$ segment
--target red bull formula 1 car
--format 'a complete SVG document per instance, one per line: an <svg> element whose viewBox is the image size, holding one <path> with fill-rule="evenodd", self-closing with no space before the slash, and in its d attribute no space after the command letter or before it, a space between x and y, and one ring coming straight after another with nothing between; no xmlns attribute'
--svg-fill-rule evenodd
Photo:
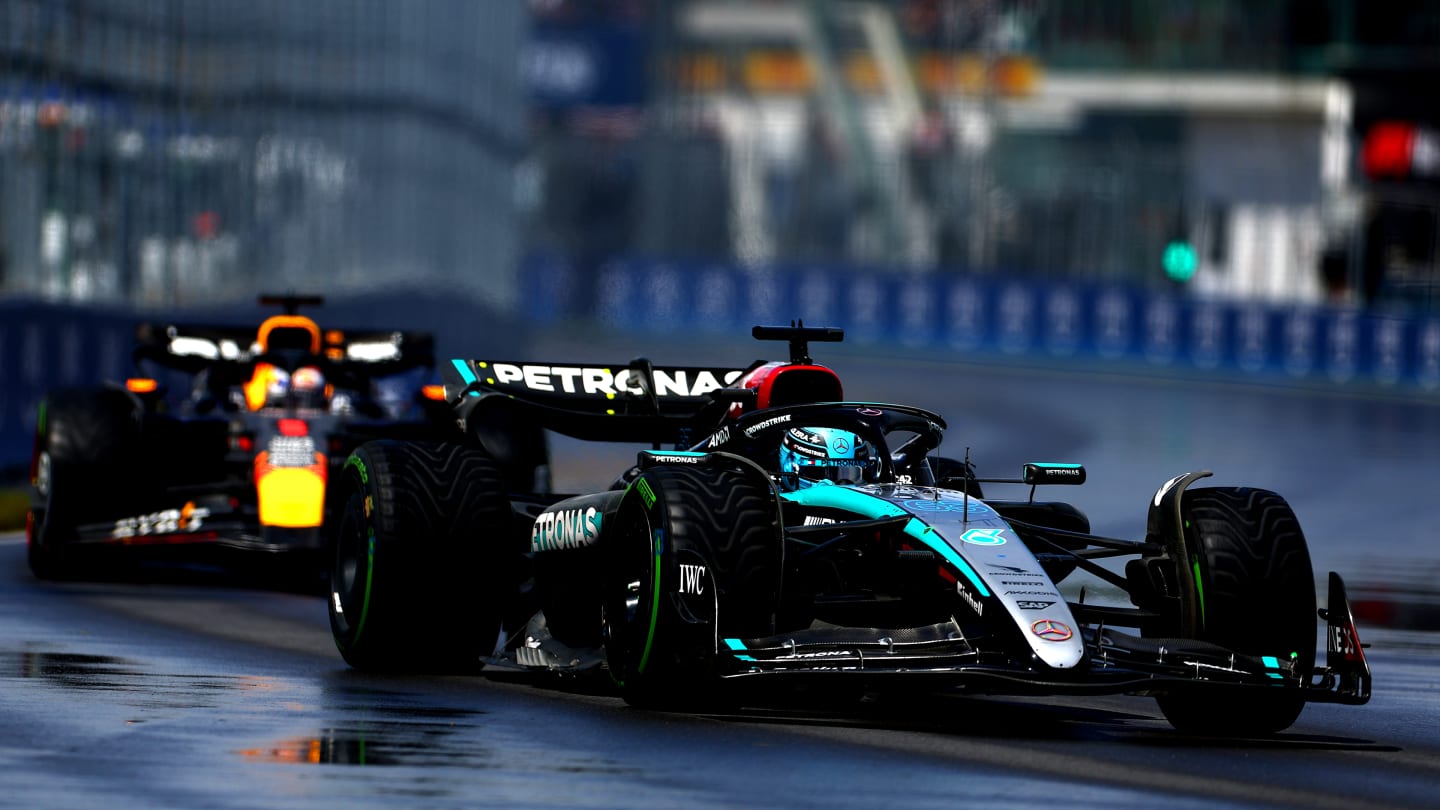
<svg viewBox="0 0 1440 810"><path fill-rule="evenodd" d="M40 405L31 471L33 494L27 526L29 564L37 577L63 579L114 571L114 562L149 560L209 561L213 551L250 550L263 568L297 570L326 570L330 547L325 527L333 499L329 483L350 451L364 441L380 437L432 440L455 430L439 384L425 386L434 376L433 342L428 333L323 329L297 308L321 304L319 297L261 296L261 304L284 309L255 327L152 323L139 326L134 356L141 375L113 385L52 391ZM302 567L276 566L277 555Z"/></svg>
<svg viewBox="0 0 1440 810"><path fill-rule="evenodd" d="M329 612L336 644L348 664L366 670L447 669L487 665L557 672L606 670L630 704L679 709L746 701L760 694L843 686L847 692L926 689L1005 694L1132 694L1153 697L1174 727L1196 733L1263 734L1287 729L1308 702L1366 703L1371 679L1340 576L1330 574L1327 606L1317 611L1316 586L1300 523L1280 494L1246 487L1195 488L1205 471L1176 476L1153 493L1145 536L1131 541L1092 535L1085 514L1066 502L1035 498L1039 486L1083 484L1086 470L1077 464L1027 463L1018 479L977 479L968 460L938 455L946 421L919 407L845 400L838 376L808 357L808 342L840 339L839 330L757 326L756 337L790 341L791 360L731 369L659 367L642 360L618 367L454 360L446 374L446 392L466 435L449 443L382 441L361 445L346 462ZM607 490L573 495L519 488L504 475L514 450L494 428L496 414L585 439L654 442ZM1065 581L1092 577L1126 594L1119 604L1095 603ZM1325 621L1326 655L1317 662L1317 616ZM987 489L1019 487L1021 497L989 498Z"/></svg>

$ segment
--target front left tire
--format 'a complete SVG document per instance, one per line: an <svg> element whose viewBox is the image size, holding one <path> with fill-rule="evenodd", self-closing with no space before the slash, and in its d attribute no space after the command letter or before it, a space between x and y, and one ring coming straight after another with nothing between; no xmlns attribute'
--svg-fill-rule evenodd
<svg viewBox="0 0 1440 810"><path fill-rule="evenodd" d="M332 632L341 656L354 668L367 671L452 671L478 668L495 647L515 565L525 551L524 538L514 530L510 503L503 491L498 467L484 451L456 443L384 441L367 442L352 453L344 468L334 567L331 576L329 610Z"/></svg>
<svg viewBox="0 0 1440 810"><path fill-rule="evenodd" d="M134 499L136 469L144 466L136 401L126 392L115 388L60 389L47 395L39 407L34 453L35 478L31 512L26 520L30 528L26 558L33 574L40 579L63 580L82 578L91 573L84 549L76 544L78 526L118 517Z"/></svg>
<svg viewBox="0 0 1440 810"><path fill-rule="evenodd" d="M640 474L627 489L618 509L615 532L607 534L603 609L608 667L625 700L632 705L665 709L703 708L722 701L719 648L725 638L752 638L773 634L780 598L784 560L777 501L766 482L746 472L716 467L655 467Z"/></svg>

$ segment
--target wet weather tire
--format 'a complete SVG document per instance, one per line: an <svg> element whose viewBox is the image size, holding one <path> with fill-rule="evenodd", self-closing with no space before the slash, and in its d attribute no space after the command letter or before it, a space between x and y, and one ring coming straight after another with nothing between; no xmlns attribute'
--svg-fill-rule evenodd
<svg viewBox="0 0 1440 810"><path fill-rule="evenodd" d="M31 534L26 553L29 565L36 578L58 580L81 578L89 573L85 550L77 545L76 527L121 516L132 499L134 469L139 466L140 431L135 400L125 391L108 388L62 389L47 396L41 406L35 444L36 472L35 504L29 517Z"/></svg>
<svg viewBox="0 0 1440 810"><path fill-rule="evenodd" d="M1182 620L1200 639L1252 656L1272 656L1300 675L1302 683L1308 683L1314 666L1316 647L1316 590L1308 548L1296 516L1283 498L1274 492L1248 488L1202 488L1184 492L1181 511L1186 526L1187 564L1197 579L1198 602ZM1201 734L1247 735L1275 733L1291 726L1305 705L1299 689L1277 687L1272 691L1194 690L1156 698L1165 717L1179 731Z"/></svg>
<svg viewBox="0 0 1440 810"><path fill-rule="evenodd" d="M426 442L376 441L360 446L347 460L341 480L343 509L339 520L329 602L332 633L342 656L352 667L369 671L455 671L478 668L496 645L512 564L524 552L523 537L513 530L511 506L500 485L500 474L490 457L481 450L461 445Z"/></svg>
<svg viewBox="0 0 1440 810"><path fill-rule="evenodd" d="M781 590L783 547L777 501L766 480L731 469L659 467L644 471L629 487L619 506L614 532L605 536L606 578L604 605L607 664L626 701L632 705L668 709L692 709L723 704L718 650L724 638L752 638L772 634Z"/></svg>

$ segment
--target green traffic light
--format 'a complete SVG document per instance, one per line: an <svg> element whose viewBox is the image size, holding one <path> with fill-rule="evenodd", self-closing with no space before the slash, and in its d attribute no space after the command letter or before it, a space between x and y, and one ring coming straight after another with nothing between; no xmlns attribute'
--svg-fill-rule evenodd
<svg viewBox="0 0 1440 810"><path fill-rule="evenodd" d="M1169 243L1165 248L1162 258L1162 266L1167 276L1174 281L1183 283L1192 280L1198 265L1198 259L1194 248L1189 242L1176 240Z"/></svg>

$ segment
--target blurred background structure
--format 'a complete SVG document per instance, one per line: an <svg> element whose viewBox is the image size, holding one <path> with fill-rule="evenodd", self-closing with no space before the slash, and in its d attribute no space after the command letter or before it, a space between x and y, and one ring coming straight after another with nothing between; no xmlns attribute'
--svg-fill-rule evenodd
<svg viewBox="0 0 1440 810"><path fill-rule="evenodd" d="M49 298L181 305L275 285L360 285L393 278L463 284L510 306L519 256L550 254L589 269L623 255L762 265L824 262L892 271L985 274L1155 285L1179 282L1225 297L1435 308L1440 126L1433 97L1440 71L1440 7L1418 0L1366 4L1341 0L1079 0L760 0L456 2L168 0L2 0L0 21L0 290Z"/></svg>
<svg viewBox="0 0 1440 810"><path fill-rule="evenodd" d="M353 292L422 287L532 324L589 323L644 333L680 329L732 335L756 322L800 318L846 326L856 339L937 350L1064 358L1075 356L1437 391L1440 372L1440 5L1422 0L546 0L0 0L0 376L0 436L20 425L42 387L120 371L132 315L249 301L257 290Z"/></svg>
<svg viewBox="0 0 1440 810"><path fill-rule="evenodd" d="M1424 2L1121 0L893 0L889 2L740 2L692 0L675 4L539 2L528 63L539 128L537 164L550 174L531 216L531 249L549 247L582 262L623 253L746 264L838 263L894 271L982 274L1143 285L1190 284L1207 294L1275 301L1381 304L1429 312L1434 306L1440 148L1432 89L1440 69L1440 8Z"/></svg>
<svg viewBox="0 0 1440 810"><path fill-rule="evenodd" d="M0 289L52 299L169 307L253 297L255 289L362 286L387 281L457 285L507 304L514 301L513 267L519 254L510 199L513 169L525 141L525 101L519 75L527 16L521 4L440 0L420 6L374 0L2 0L0 15Z"/></svg>

